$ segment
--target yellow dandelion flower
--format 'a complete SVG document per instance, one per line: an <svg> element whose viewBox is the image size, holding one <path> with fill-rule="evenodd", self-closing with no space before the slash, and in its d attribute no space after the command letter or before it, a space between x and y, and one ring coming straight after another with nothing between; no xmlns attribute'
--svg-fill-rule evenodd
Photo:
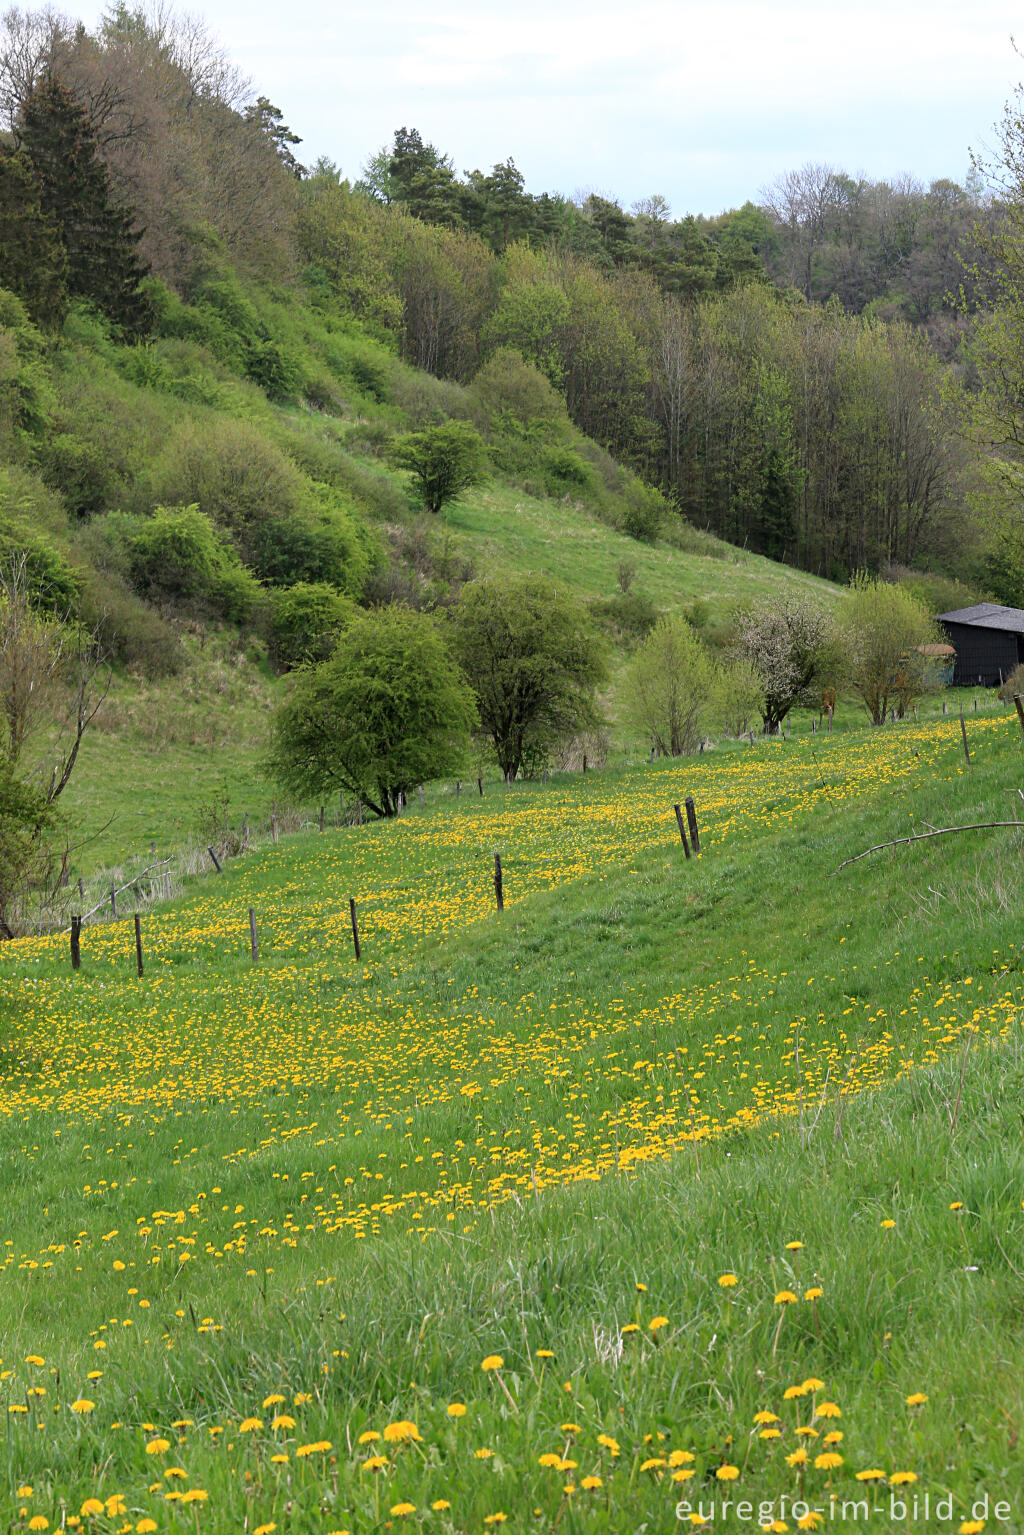
<svg viewBox="0 0 1024 1535"><path fill-rule="evenodd" d="M833 1402L827 1401L819 1404L815 1410L815 1415L824 1418L839 1418L842 1416L841 1409Z"/></svg>
<svg viewBox="0 0 1024 1535"><path fill-rule="evenodd" d="M603 1485L603 1480L600 1476L594 1475L590 1475L581 1479L580 1486L582 1490L595 1490L599 1488Z"/></svg>
<svg viewBox="0 0 1024 1535"><path fill-rule="evenodd" d="M628 1323L623 1326L621 1330L623 1335L633 1334L639 1332L639 1325L635 1323Z"/></svg>
<svg viewBox="0 0 1024 1535"><path fill-rule="evenodd" d="M503 1357L497 1354L485 1356L481 1364L481 1369L486 1372L500 1370L503 1366L504 1362Z"/></svg>
<svg viewBox="0 0 1024 1535"><path fill-rule="evenodd" d="M827 1446L839 1444L843 1440L844 1436L843 1432L834 1430L829 1432L824 1436L823 1443Z"/></svg>
<svg viewBox="0 0 1024 1535"><path fill-rule="evenodd" d="M104 1513L104 1505L102 1501L96 1498L88 1498L82 1503L80 1512L83 1517L90 1517Z"/></svg>
<svg viewBox="0 0 1024 1535"><path fill-rule="evenodd" d="M393 1517L404 1517L416 1512L416 1505L410 1502L406 1501L392 1506L390 1510Z"/></svg>
<svg viewBox="0 0 1024 1535"><path fill-rule="evenodd" d="M483 1460L494 1457L494 1450L484 1447L482 1448L478 1448L474 1453L475 1458Z"/></svg>
<svg viewBox="0 0 1024 1535"><path fill-rule="evenodd" d="M772 1424L779 1422L780 1420L779 1416L768 1410L763 1410L754 1415L753 1421L755 1425Z"/></svg>
<svg viewBox="0 0 1024 1535"><path fill-rule="evenodd" d="M551 1359L555 1357L554 1351L547 1349L538 1349L535 1356L539 1359Z"/></svg>
<svg viewBox="0 0 1024 1535"><path fill-rule="evenodd" d="M386 1442L393 1443L422 1442L422 1438L415 1423L407 1420L400 1420L386 1426L383 1433L383 1437Z"/></svg>
<svg viewBox="0 0 1024 1535"><path fill-rule="evenodd" d="M669 1318L659 1315L652 1319L649 1324L649 1328L652 1332L656 1332L669 1325Z"/></svg>
<svg viewBox="0 0 1024 1535"><path fill-rule="evenodd" d="M894 1471L889 1477L889 1482L891 1486L909 1485L917 1482L918 1478L917 1474L912 1471Z"/></svg>
<svg viewBox="0 0 1024 1535"><path fill-rule="evenodd" d="M488 1524L492 1525L507 1522L507 1514L502 1511L498 1511L484 1517L484 1524Z"/></svg>
<svg viewBox="0 0 1024 1535"><path fill-rule="evenodd" d="M294 1451L296 1458L305 1458L318 1453L327 1453L332 1447L331 1441L326 1440L322 1440L298 1446Z"/></svg>
<svg viewBox="0 0 1024 1535"><path fill-rule="evenodd" d="M367 1458L361 1465L361 1470L374 1472L383 1468L389 1464L387 1456L377 1454Z"/></svg>
<svg viewBox="0 0 1024 1535"><path fill-rule="evenodd" d="M808 1455L806 1449L801 1447L786 1457L786 1464L792 1468L798 1468L806 1465L808 1461Z"/></svg>
<svg viewBox="0 0 1024 1535"><path fill-rule="evenodd" d="M730 1288L735 1287L738 1283L738 1279L736 1273L728 1272L719 1276L717 1282L720 1287L725 1288Z"/></svg>
<svg viewBox="0 0 1024 1535"><path fill-rule="evenodd" d="M797 1436L815 1439L820 1436L817 1430L813 1427L808 1425L798 1426L794 1431Z"/></svg>
<svg viewBox="0 0 1024 1535"><path fill-rule="evenodd" d="M279 1414L271 1421L271 1429L275 1431L282 1429L288 1430L296 1427L296 1420L291 1416L287 1414Z"/></svg>
<svg viewBox="0 0 1024 1535"><path fill-rule="evenodd" d="M817 1469L828 1470L836 1469L844 1463L843 1456L833 1451L827 1451L815 1457L814 1464Z"/></svg>
<svg viewBox="0 0 1024 1535"><path fill-rule="evenodd" d="M663 1457L654 1457L643 1461L640 1467L641 1472L663 1467L667 1464Z"/></svg>
<svg viewBox="0 0 1024 1535"><path fill-rule="evenodd" d="M25 1357L25 1362L31 1365L39 1367L43 1366L46 1363L44 1357L35 1354L31 1354Z"/></svg>
<svg viewBox="0 0 1024 1535"><path fill-rule="evenodd" d="M819 1378L815 1377L808 1377L802 1383L805 1389L812 1392L822 1389L825 1383Z"/></svg>
<svg viewBox="0 0 1024 1535"><path fill-rule="evenodd" d="M677 1467L694 1461L695 1457L691 1452L685 1450L677 1449L670 1453L668 1459L668 1465L671 1467Z"/></svg>
<svg viewBox="0 0 1024 1535"><path fill-rule="evenodd" d="M791 1386L785 1389L783 1396L783 1400L791 1400L799 1398L809 1394L808 1387L802 1385Z"/></svg>
<svg viewBox="0 0 1024 1535"><path fill-rule="evenodd" d="M290 1461L290 1457L285 1453L281 1452L273 1455L270 1458L271 1463L276 1464L288 1464Z"/></svg>
<svg viewBox="0 0 1024 1535"><path fill-rule="evenodd" d="M949 1208L950 1210L955 1212L961 1210L963 1207L963 1201L955 1201L950 1203Z"/></svg>
<svg viewBox="0 0 1024 1535"><path fill-rule="evenodd" d="M137 1535L152 1535L158 1528L156 1521L147 1517L141 1519L136 1523L135 1528ZM253 1532L253 1535L259 1535L259 1530ZM272 1525L268 1529L273 1529L277 1527Z"/></svg>
<svg viewBox="0 0 1024 1535"><path fill-rule="evenodd" d="M33 1495L33 1487L27 1484L17 1488L15 1492L15 1496L20 1499L25 1498L31 1498Z"/></svg>
<svg viewBox="0 0 1024 1535"><path fill-rule="evenodd" d="M759 1430L758 1438L768 1441L777 1439L781 1437L781 1431L777 1428L770 1427Z"/></svg>
<svg viewBox="0 0 1024 1535"><path fill-rule="evenodd" d="M885 1479L885 1474L884 1470L877 1468L870 1468L855 1473L855 1479L864 1482L868 1482L881 1481Z"/></svg>
<svg viewBox="0 0 1024 1535"><path fill-rule="evenodd" d="M446 1410L449 1417L456 1419L460 1419L466 1414L467 1408L463 1403L457 1402L453 1402L447 1406Z"/></svg>
<svg viewBox="0 0 1024 1535"><path fill-rule="evenodd" d="M723 1481L734 1481L739 1477L740 1473L739 1468L730 1464L724 1464L716 1468L715 1475L716 1479Z"/></svg>
<svg viewBox="0 0 1024 1535"><path fill-rule="evenodd" d="M610 1454L614 1457L618 1455L620 1451L620 1447L618 1441L606 1434L602 1433L597 1436L597 1443L601 1446L609 1450Z"/></svg>
<svg viewBox="0 0 1024 1535"><path fill-rule="evenodd" d="M541 1467L548 1468L561 1468L562 1464L562 1458L560 1454L556 1452L546 1452L538 1457L538 1463Z"/></svg>
<svg viewBox="0 0 1024 1535"><path fill-rule="evenodd" d="M984 1520L967 1519L961 1522L959 1529L959 1535L980 1535L986 1525Z"/></svg>
<svg viewBox="0 0 1024 1535"><path fill-rule="evenodd" d="M896 1221L891 1218L885 1218L880 1223L881 1229L888 1230L894 1229L896 1225Z"/></svg>
<svg viewBox="0 0 1024 1535"><path fill-rule="evenodd" d="M449 1501L445 1499L440 1499L433 1501L430 1508L434 1511L444 1511L450 1509L451 1505Z"/></svg>
<svg viewBox="0 0 1024 1535"><path fill-rule="evenodd" d="M286 1399L284 1395L280 1393L271 1393L263 1399L262 1404L263 1409L267 1409L273 1406L279 1405L284 1403ZM276 1525L268 1527L276 1529ZM252 1535L258 1535L255 1530Z"/></svg>
<svg viewBox="0 0 1024 1535"><path fill-rule="evenodd" d="M252 1533L252 1535L272 1535L277 1528L276 1522L269 1522L257 1526ZM265 1401L264 1406L268 1405Z"/></svg>
<svg viewBox="0 0 1024 1535"><path fill-rule="evenodd" d="M813 1301L822 1298L824 1293L822 1287L818 1286L813 1286L804 1291L804 1299L808 1301Z"/></svg>
<svg viewBox="0 0 1024 1535"><path fill-rule="evenodd" d="M70 1404L70 1411L79 1414L87 1414L93 1411L95 1407L95 1403L87 1398L78 1398Z"/></svg>
<svg viewBox="0 0 1024 1535"><path fill-rule="evenodd" d="M42 1531L47 1529L49 1525L48 1518L43 1515L34 1515L28 1522L28 1529L31 1531Z"/></svg>
<svg viewBox="0 0 1024 1535"><path fill-rule="evenodd" d="M813 1530L819 1528L824 1522L824 1515L815 1510L811 1510L797 1518L797 1528L803 1530Z"/></svg>
<svg viewBox="0 0 1024 1535"><path fill-rule="evenodd" d="M560 1425L561 1432L573 1434L578 1433L582 1431L580 1425L572 1422L565 1422Z"/></svg>
<svg viewBox="0 0 1024 1535"><path fill-rule="evenodd" d="M920 1392L916 1392L909 1395L905 1398L906 1405L913 1407L924 1405L929 1399L927 1394Z"/></svg>
<svg viewBox="0 0 1024 1535"><path fill-rule="evenodd" d="M672 1471L670 1478L673 1482L680 1483L684 1482L695 1474L694 1467L683 1467Z"/></svg>
<svg viewBox="0 0 1024 1535"><path fill-rule="evenodd" d="M171 1446L169 1440L158 1437L147 1442L145 1446L145 1452L149 1455L154 1455L166 1452Z"/></svg>
<svg viewBox="0 0 1024 1535"><path fill-rule="evenodd" d="M803 1249L804 1245L802 1241L790 1241L785 1244L787 1251L795 1252Z"/></svg>
<svg viewBox="0 0 1024 1535"><path fill-rule="evenodd" d="M262 1429L264 1425L262 1420L254 1416L243 1419L239 1425L239 1433L247 1433Z"/></svg>

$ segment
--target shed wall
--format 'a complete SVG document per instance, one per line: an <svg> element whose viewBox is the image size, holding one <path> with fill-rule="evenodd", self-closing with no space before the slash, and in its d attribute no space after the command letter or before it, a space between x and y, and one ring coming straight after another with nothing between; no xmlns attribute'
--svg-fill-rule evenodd
<svg viewBox="0 0 1024 1535"><path fill-rule="evenodd" d="M1022 637L1014 633L962 624L947 622L942 625L957 653L953 679L954 686L986 685L997 686L1009 675L1024 656L1021 644Z"/></svg>

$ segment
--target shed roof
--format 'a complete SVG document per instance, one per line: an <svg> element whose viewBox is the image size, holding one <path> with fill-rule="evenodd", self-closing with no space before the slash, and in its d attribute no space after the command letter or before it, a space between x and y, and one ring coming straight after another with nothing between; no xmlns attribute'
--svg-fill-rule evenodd
<svg viewBox="0 0 1024 1535"><path fill-rule="evenodd" d="M1024 609L1006 607L991 603L981 603L969 607L951 611L938 615L938 621L946 623L953 623L985 629L1024 634Z"/></svg>

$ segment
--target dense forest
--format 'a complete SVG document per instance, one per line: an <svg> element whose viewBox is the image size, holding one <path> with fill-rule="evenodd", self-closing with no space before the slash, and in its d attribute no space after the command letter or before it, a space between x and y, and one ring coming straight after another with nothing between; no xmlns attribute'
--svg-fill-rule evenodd
<svg viewBox="0 0 1024 1535"><path fill-rule="evenodd" d="M143 557L155 511L195 506L209 523L208 576L245 607L244 582L332 581L356 599L372 594L381 555L366 523L382 485L344 453L341 439L296 434L288 412L340 419L339 378L409 427L455 417L482 427L493 464L558 496L620 497L624 526L651 539L673 518L814 573L844 580L855 571L938 571L1006 601L1024 600L1024 545L1017 478L1020 359L1018 124L1011 109L1003 126L1002 185L977 171L967 181L871 183L816 164L782 176L753 203L714 218L679 216L653 194L627 211L612 199L529 193L513 160L460 174L445 154L405 126L351 178L325 159L308 168L282 111L244 81L201 23L118 5L91 31L52 12L6 14L0 59L0 541L54 567L67 555L63 592L110 616L112 587L150 613L161 584ZM384 451L385 425L349 422L364 452Z"/></svg>

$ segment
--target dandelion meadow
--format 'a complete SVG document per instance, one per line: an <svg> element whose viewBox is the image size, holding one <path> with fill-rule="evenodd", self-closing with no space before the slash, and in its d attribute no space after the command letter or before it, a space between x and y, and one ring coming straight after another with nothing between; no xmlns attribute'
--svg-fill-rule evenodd
<svg viewBox="0 0 1024 1535"><path fill-rule="evenodd" d="M2 1035L0 1277L3 1529L323 1535L374 1530L664 1530L710 1522L771 1528L1024 1528L1020 1435L1024 1410L1024 1150L1021 1145L1021 834L1011 826L925 840L837 867L873 844L959 824L1017 820L1023 749L1014 715L971 720L969 767L953 719L732 747L696 759L465 794L437 784L398 821L297 836L230 864L144 916L145 976L137 978L131 922L86 926L79 973L69 967L66 934L22 940L0 951ZM672 806L691 794L701 820L701 856L684 860ZM506 910L494 911L493 854L504 863ZM363 957L352 957L348 899L358 906ZM258 923L260 962L249 957L248 908Z"/></svg>

